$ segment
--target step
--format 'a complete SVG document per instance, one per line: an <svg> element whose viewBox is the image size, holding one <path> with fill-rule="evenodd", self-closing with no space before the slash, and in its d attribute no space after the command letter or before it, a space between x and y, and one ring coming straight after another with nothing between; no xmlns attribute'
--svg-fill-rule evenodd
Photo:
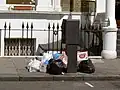
<svg viewBox="0 0 120 90"><path fill-rule="evenodd" d="M102 59L102 56L89 56L90 59Z"/></svg>

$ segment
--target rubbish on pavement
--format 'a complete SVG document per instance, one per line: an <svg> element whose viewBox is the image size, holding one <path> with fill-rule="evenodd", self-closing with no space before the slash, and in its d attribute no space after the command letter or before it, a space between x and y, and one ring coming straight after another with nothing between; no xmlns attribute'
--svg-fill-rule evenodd
<svg viewBox="0 0 120 90"><path fill-rule="evenodd" d="M45 64L41 63L40 68L40 72L46 73L47 72L46 67L47 69L47 64Z"/></svg>
<svg viewBox="0 0 120 90"><path fill-rule="evenodd" d="M84 73L89 73L90 74L95 72L95 68L91 60L89 58L88 60L84 60L79 63L78 67L78 71Z"/></svg>
<svg viewBox="0 0 120 90"><path fill-rule="evenodd" d="M61 58L63 62L66 66L67 68L68 58L65 51L62 51L62 57Z"/></svg>
<svg viewBox="0 0 120 90"><path fill-rule="evenodd" d="M77 51L77 61L79 62L84 60L88 60L88 51Z"/></svg>
<svg viewBox="0 0 120 90"><path fill-rule="evenodd" d="M60 59L62 55L63 54L58 53L54 53L56 54L53 54L53 59L56 60Z"/></svg>
<svg viewBox="0 0 120 90"><path fill-rule="evenodd" d="M47 64L47 73L57 75L63 75L65 71L65 66L62 60L60 59L54 60L56 59L51 59L49 62L48 66Z"/></svg>
<svg viewBox="0 0 120 90"><path fill-rule="evenodd" d="M44 62L48 63L45 61L49 61L52 57L53 59L52 54L51 52L47 52L43 53L43 55L42 61L44 64Z"/></svg>
<svg viewBox="0 0 120 90"><path fill-rule="evenodd" d="M34 59L30 59L30 61L27 66L27 68L29 72L36 72L40 70L40 66L41 62L40 60L37 60L37 58L32 58Z"/></svg>
<svg viewBox="0 0 120 90"><path fill-rule="evenodd" d="M41 58L40 56L40 59L37 55L34 59L30 59L30 61L27 66L28 71L31 72L42 72L46 73L46 72L50 74L61 75L59 74L63 75L65 75L63 74L67 72L67 69L68 57L66 53L66 51L62 51L62 53L55 51L48 51L43 53L43 57ZM84 73L93 73L95 72L95 68L91 60L89 59L88 58L88 52L86 51L83 52L79 51L77 53L77 63L78 71Z"/></svg>

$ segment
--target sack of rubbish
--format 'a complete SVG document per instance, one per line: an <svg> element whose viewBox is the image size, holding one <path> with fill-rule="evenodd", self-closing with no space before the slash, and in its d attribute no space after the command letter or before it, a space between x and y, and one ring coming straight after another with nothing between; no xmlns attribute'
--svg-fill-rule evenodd
<svg viewBox="0 0 120 90"><path fill-rule="evenodd" d="M40 69L41 61L37 59L39 58L36 57L32 59L30 59L30 61L27 66L28 71L31 72L36 72L40 71Z"/></svg>
<svg viewBox="0 0 120 90"><path fill-rule="evenodd" d="M40 72L46 73L47 71L47 70L46 67L47 69L47 64L43 64L43 62L40 66Z"/></svg>
<svg viewBox="0 0 120 90"><path fill-rule="evenodd" d="M61 54L55 53L57 54L53 54L53 59L50 59L47 66L47 73L56 75L60 75L64 74L67 70L66 71L66 66L60 58L61 58L62 54Z"/></svg>
<svg viewBox="0 0 120 90"><path fill-rule="evenodd" d="M51 59L50 62L51 63L47 65L47 73L55 75L60 75L64 74L66 70L65 69L67 68L65 68L63 63L62 60L58 59L58 60Z"/></svg>
<svg viewBox="0 0 120 90"><path fill-rule="evenodd" d="M79 63L78 66L78 71L82 73L86 73L90 74L95 72L95 68L91 60L89 58L88 60L84 60Z"/></svg>
<svg viewBox="0 0 120 90"><path fill-rule="evenodd" d="M47 65L48 62L46 61L49 61L52 57L53 59L52 52L46 52L44 53L43 54L42 62L44 63L45 61Z"/></svg>
<svg viewBox="0 0 120 90"><path fill-rule="evenodd" d="M40 66L40 72L46 73L47 71L47 67L49 60L47 59L43 61L42 62Z"/></svg>
<svg viewBox="0 0 120 90"><path fill-rule="evenodd" d="M27 66L28 71L31 72L41 72L46 73L47 69L46 69L49 61L52 57L53 59L52 52L45 52L44 51L43 56L42 58L37 57L37 56L33 59L31 59Z"/></svg>
<svg viewBox="0 0 120 90"><path fill-rule="evenodd" d="M65 51L62 52L62 57L61 58L63 62L66 66L67 68L68 58Z"/></svg>

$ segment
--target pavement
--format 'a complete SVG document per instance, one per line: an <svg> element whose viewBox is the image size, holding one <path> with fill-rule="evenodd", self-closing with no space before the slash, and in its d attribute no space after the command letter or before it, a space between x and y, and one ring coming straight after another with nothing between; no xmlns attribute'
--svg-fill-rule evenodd
<svg viewBox="0 0 120 90"><path fill-rule="evenodd" d="M95 66L96 71L94 72L96 73L91 74L79 73L81 72L75 73L67 73L63 75L50 75L46 73L35 72L33 73L27 71L25 67L26 65L26 64L30 58L26 57L0 57L0 81L106 81L110 80L115 81L113 80L118 81L120 80L120 59L118 58L113 60L99 59L92 59L93 62Z"/></svg>

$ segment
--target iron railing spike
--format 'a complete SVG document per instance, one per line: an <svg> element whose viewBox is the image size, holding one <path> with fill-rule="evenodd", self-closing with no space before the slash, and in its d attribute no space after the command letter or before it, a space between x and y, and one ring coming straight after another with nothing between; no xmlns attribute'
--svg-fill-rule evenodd
<svg viewBox="0 0 120 90"><path fill-rule="evenodd" d="M48 27L49 31L51 27L50 24L51 23L48 23Z"/></svg>
<svg viewBox="0 0 120 90"><path fill-rule="evenodd" d="M24 22L22 22L22 28L24 28Z"/></svg>
<svg viewBox="0 0 120 90"><path fill-rule="evenodd" d="M59 28L59 23L57 23L57 31Z"/></svg>
<svg viewBox="0 0 120 90"><path fill-rule="evenodd" d="M83 25L81 23L80 29L82 30L83 29Z"/></svg>
<svg viewBox="0 0 120 90"><path fill-rule="evenodd" d="M29 27L28 21L27 24L26 28L28 29Z"/></svg>
<svg viewBox="0 0 120 90"><path fill-rule="evenodd" d="M53 29L55 29L55 23L53 23Z"/></svg>
<svg viewBox="0 0 120 90"><path fill-rule="evenodd" d="M31 23L31 29L33 29L33 23Z"/></svg>
<svg viewBox="0 0 120 90"><path fill-rule="evenodd" d="M6 30L7 26L6 21L4 27Z"/></svg>
<svg viewBox="0 0 120 90"><path fill-rule="evenodd" d="M9 30L11 27L11 23L9 23Z"/></svg>

